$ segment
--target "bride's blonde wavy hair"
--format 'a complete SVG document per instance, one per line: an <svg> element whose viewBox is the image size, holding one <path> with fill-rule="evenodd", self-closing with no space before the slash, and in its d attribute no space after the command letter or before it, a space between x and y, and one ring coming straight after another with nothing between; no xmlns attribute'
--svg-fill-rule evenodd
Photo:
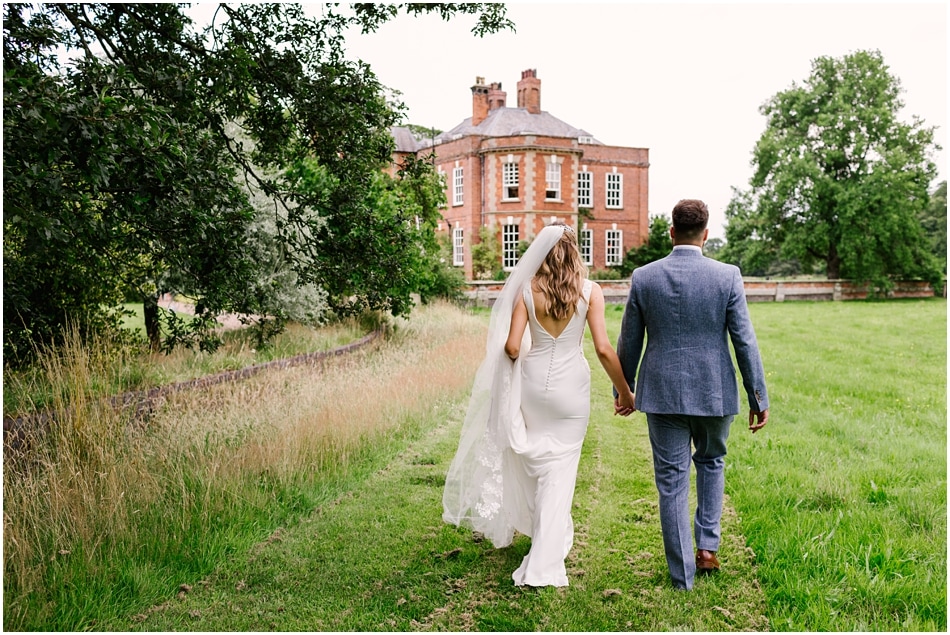
<svg viewBox="0 0 950 635"><path fill-rule="evenodd" d="M574 230L562 222L553 225L565 227L563 235L551 250L535 275L534 288L544 296L544 311L558 321L571 317L581 295L587 270L581 259Z"/></svg>

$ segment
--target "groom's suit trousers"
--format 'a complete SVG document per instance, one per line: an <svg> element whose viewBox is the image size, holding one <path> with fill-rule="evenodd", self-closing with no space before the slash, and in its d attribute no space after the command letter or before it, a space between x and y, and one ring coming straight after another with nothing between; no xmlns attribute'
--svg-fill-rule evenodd
<svg viewBox="0 0 950 635"><path fill-rule="evenodd" d="M724 460L729 429L734 416L710 417L646 413L653 456L655 481L659 497L659 508L665 555L673 584L678 588L692 589L695 573L693 538L697 549L718 551L720 540L720 523L724 492ZM691 459L696 468L697 507L691 526L688 503ZM691 444L695 450L690 457Z"/></svg>

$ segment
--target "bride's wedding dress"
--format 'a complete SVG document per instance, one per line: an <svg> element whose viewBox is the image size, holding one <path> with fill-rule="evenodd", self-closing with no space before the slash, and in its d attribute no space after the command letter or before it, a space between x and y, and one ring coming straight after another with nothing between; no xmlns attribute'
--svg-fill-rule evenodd
<svg viewBox="0 0 950 635"><path fill-rule="evenodd" d="M564 227L550 226L540 232L509 277L491 312L485 359L476 374L458 448L448 472L443 497L443 519L448 523L473 529L488 538L497 549L511 544L515 529L532 538L531 549L513 576L516 585L568 585L564 560L573 543L572 505L577 469L590 411L590 372L582 347L592 283L586 280L573 316L560 334L549 334L537 320L530 282L548 253L564 233ZM524 296L529 317L518 359L513 363L504 352L514 305Z"/></svg>
<svg viewBox="0 0 950 635"><path fill-rule="evenodd" d="M564 561L573 543L573 525L571 510L579 461L590 412L590 369L582 349L591 282L585 281L582 295L568 324L556 337L542 326L538 320L530 285L525 286L524 297L528 311L532 347L515 366L520 366L521 416L515 416L512 423L510 474L517 476L517 492L512 487L514 509L510 511L515 529L532 538L531 549L512 576L516 585L545 586L568 586ZM517 389L517 376L512 389Z"/></svg>

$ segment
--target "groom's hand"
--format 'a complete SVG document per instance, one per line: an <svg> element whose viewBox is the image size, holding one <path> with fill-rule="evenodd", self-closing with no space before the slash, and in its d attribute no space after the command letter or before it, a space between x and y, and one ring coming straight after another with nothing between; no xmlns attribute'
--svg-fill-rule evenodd
<svg viewBox="0 0 950 635"><path fill-rule="evenodd" d="M754 433L765 426L767 422L769 414L768 408L764 411L758 412L750 410L749 417L749 428L752 433Z"/></svg>

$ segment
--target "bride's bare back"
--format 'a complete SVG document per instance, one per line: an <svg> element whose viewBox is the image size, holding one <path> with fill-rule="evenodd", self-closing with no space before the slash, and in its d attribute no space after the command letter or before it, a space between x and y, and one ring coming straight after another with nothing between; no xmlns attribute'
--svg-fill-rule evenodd
<svg viewBox="0 0 950 635"><path fill-rule="evenodd" d="M572 307L569 314L566 318L558 320L545 311L546 299L544 294L536 290L532 283L532 295L536 309L535 316L540 324L548 334L555 338L559 337L574 316L575 311Z"/></svg>

